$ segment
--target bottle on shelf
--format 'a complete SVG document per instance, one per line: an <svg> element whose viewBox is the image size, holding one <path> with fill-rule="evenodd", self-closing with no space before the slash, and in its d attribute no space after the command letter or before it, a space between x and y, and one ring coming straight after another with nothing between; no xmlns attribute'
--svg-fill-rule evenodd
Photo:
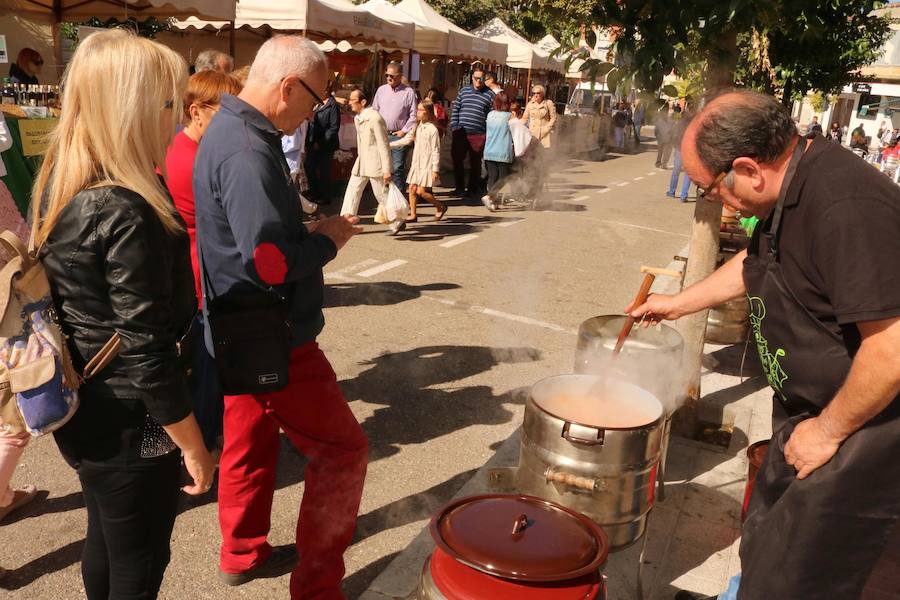
<svg viewBox="0 0 900 600"><path fill-rule="evenodd" d="M14 105L17 101L16 91L11 82L10 77L5 77L3 80L2 92L0 92L0 98L2 98L2 104L7 104Z"/></svg>

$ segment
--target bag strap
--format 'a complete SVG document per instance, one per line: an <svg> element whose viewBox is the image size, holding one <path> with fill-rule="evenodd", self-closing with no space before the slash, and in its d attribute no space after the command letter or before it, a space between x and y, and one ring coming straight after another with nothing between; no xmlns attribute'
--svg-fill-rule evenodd
<svg viewBox="0 0 900 600"><path fill-rule="evenodd" d="M85 366L83 371L82 376L85 381L95 376L103 370L119 353L121 346L121 339L117 331L111 337L104 345Z"/></svg>
<svg viewBox="0 0 900 600"><path fill-rule="evenodd" d="M34 261L26 246L16 234L9 230L5 230L0 235L0 243L10 256L11 259L17 256L21 258L23 267L23 271L26 271L32 266Z"/></svg>

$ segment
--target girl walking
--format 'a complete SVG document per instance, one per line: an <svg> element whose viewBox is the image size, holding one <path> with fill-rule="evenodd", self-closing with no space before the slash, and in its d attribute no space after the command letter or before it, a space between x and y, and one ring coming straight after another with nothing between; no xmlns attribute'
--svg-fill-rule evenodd
<svg viewBox="0 0 900 600"><path fill-rule="evenodd" d="M436 209L434 220L439 221L443 219L447 209L446 205L435 198L432 189L439 181L440 134L436 124L435 105L430 99L424 99L417 106L417 126L403 138L391 144L392 148L415 143L409 173L407 178L410 210L406 222L417 222L417 202L420 197L433 204Z"/></svg>
<svg viewBox="0 0 900 600"><path fill-rule="evenodd" d="M484 158L488 176L488 192L482 199L483 204L492 212L500 207L499 190L509 175L514 156L512 134L510 128L510 100L505 92L500 92L493 98L493 110L488 114L486 122L486 141L484 151Z"/></svg>

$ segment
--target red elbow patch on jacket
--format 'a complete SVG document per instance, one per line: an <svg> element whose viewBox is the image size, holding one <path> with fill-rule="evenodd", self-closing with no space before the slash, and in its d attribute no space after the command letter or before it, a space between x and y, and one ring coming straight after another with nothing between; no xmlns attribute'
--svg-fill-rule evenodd
<svg viewBox="0 0 900 600"><path fill-rule="evenodd" d="M284 283L287 271L286 258L276 245L269 243L261 243L256 248L253 255L255 268L261 280L270 285L276 285Z"/></svg>

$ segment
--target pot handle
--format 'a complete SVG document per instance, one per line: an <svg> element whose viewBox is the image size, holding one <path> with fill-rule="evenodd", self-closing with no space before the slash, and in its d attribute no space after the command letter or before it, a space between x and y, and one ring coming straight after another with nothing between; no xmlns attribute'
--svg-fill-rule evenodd
<svg viewBox="0 0 900 600"><path fill-rule="evenodd" d="M551 482L563 484L593 492L602 491L604 487L602 482L597 479L582 477L562 471L557 471L549 467L545 474L546 480L549 484Z"/></svg>
<svg viewBox="0 0 900 600"><path fill-rule="evenodd" d="M572 434L570 430L573 423L567 422L563 425L561 436L569 442L582 444L592 446L601 446L604 444L605 430L601 429L585 427L578 424L578 426L591 431L596 431L596 437L592 439L583 438Z"/></svg>

